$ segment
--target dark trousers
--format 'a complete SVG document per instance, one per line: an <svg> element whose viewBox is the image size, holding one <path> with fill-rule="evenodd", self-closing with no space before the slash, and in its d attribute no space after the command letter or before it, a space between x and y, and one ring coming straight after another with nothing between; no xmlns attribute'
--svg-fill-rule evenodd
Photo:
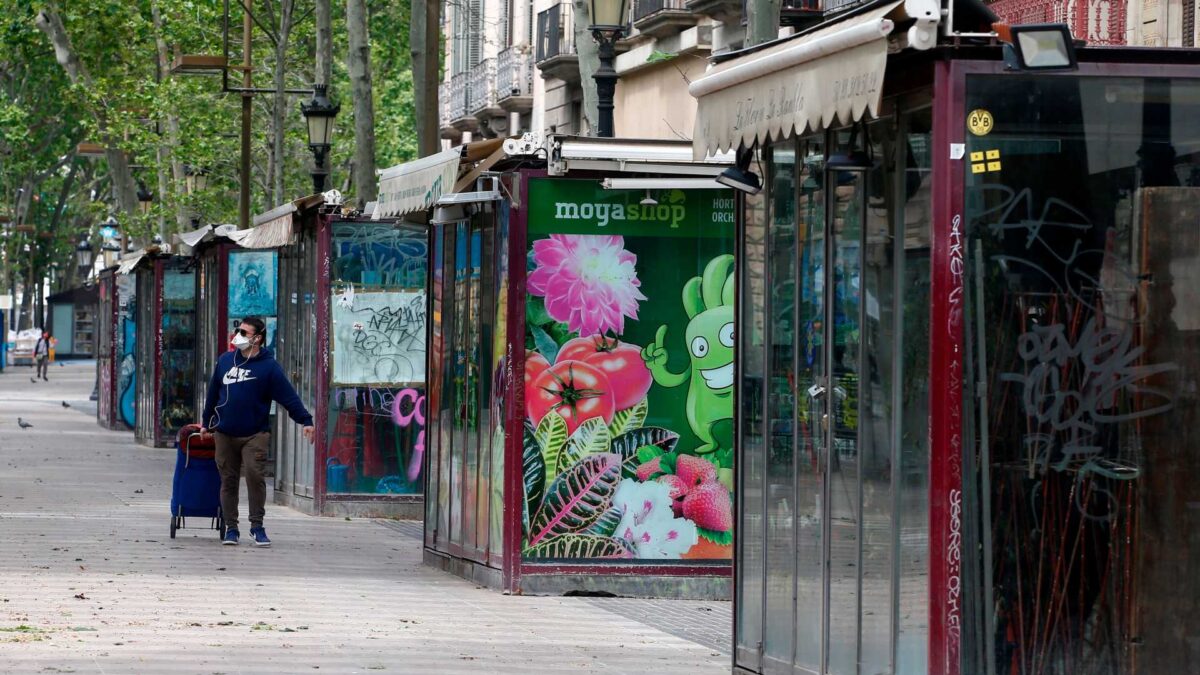
<svg viewBox="0 0 1200 675"><path fill-rule="evenodd" d="M262 527L265 511L266 491L264 473L264 467L267 457L270 439L270 432L262 432L248 437L234 437L218 431L213 433L216 447L215 460L221 479L221 506L225 523L228 529L238 529L238 517L240 478L244 472L249 502L249 520L252 527Z"/></svg>
<svg viewBox="0 0 1200 675"><path fill-rule="evenodd" d="M37 372L36 377L40 377L47 380L49 358L46 356L41 356L36 359L36 364Z"/></svg>

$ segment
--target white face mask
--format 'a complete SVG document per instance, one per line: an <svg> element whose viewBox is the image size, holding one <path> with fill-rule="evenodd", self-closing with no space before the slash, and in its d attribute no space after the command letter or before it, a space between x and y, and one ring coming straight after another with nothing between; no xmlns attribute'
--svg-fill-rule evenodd
<svg viewBox="0 0 1200 675"><path fill-rule="evenodd" d="M244 349L248 347L251 343L249 338L245 336L240 334L236 334L232 339L232 343L236 348L240 349Z"/></svg>

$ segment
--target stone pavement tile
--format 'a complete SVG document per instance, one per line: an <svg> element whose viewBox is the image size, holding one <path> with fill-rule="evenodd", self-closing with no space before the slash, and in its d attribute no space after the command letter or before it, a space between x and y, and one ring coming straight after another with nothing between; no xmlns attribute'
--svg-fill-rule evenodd
<svg viewBox="0 0 1200 675"><path fill-rule="evenodd" d="M730 660L718 649L692 641L686 630L671 630L597 606L593 598L506 596L421 565L420 525L312 517L269 504L266 525L276 545L269 549L219 546L215 531L191 526L170 540L168 507L175 450L136 446L131 433L102 430L92 416L60 404L86 398L94 381L94 368L69 366L53 372L51 383L33 385L19 368L0 375L0 673L160 673L546 673L728 673ZM35 424L28 431L17 428L17 415ZM674 616L676 608L668 604L660 611Z"/></svg>

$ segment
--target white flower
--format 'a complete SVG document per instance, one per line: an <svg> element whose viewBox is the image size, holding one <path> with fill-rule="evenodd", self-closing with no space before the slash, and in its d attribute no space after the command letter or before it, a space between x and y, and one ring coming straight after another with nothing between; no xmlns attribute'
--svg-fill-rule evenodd
<svg viewBox="0 0 1200 675"><path fill-rule="evenodd" d="M632 479L623 479L619 485L614 497L614 506L622 510L622 518L613 535L624 540L635 550L635 557L649 559L677 559L699 541L695 524L688 520L674 517L669 486L655 481L639 482Z"/></svg>

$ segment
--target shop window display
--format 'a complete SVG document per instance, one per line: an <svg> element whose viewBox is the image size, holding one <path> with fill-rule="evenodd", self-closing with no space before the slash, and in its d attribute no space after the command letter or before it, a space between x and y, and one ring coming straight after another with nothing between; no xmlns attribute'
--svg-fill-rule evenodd
<svg viewBox="0 0 1200 675"><path fill-rule="evenodd" d="M424 230L384 227L376 223L345 223L332 224L331 376L327 435L329 448L325 468L327 493L384 494L418 494L422 492L426 413L425 372L427 240Z"/></svg>

